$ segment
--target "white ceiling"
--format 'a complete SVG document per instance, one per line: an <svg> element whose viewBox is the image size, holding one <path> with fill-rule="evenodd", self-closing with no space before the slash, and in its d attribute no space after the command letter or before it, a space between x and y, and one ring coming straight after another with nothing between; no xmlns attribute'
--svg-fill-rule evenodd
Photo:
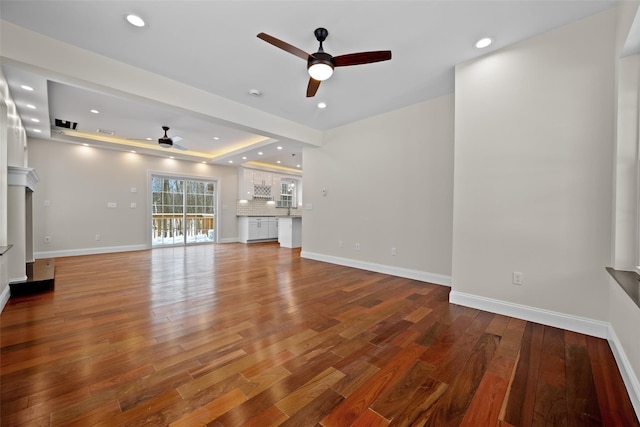
<svg viewBox="0 0 640 427"><path fill-rule="evenodd" d="M572 1L560 0L516 1L138 1L0 1L2 19L76 46L318 130L326 130L364 118L453 92L455 64L596 13L616 4L612 0ZM30 136L36 126L43 126L45 137L74 141L79 139L48 129L54 118L78 122L78 130L95 133L96 129L111 130L120 138L159 138L162 134L161 125L170 126L169 136L180 135L189 151L174 153L186 159L224 164L254 161L302 170L301 146L271 139L259 134L222 126L212 118L141 99L116 96L53 81L10 61L4 61L2 67L14 99L33 97L44 106L36 111L20 108L19 112ZM330 30L323 48L333 55L373 50L391 50L393 57L387 62L338 68L330 79L322 83L315 98L304 97L308 78L305 61L256 38L258 32L265 32L310 53L318 49L312 30L321 26ZM166 155L152 142L138 141L136 148L101 140L102 145ZM129 26L123 17L132 11L147 20L147 27L140 29ZM496 42L484 51L472 46L481 36L492 36ZM21 93L18 85L34 84L39 95ZM39 124L33 124L30 119L44 113ZM262 95L258 97L249 94L249 89L258 89ZM320 100L329 106L322 110L316 106ZM99 110L101 114L89 114L91 107Z"/></svg>

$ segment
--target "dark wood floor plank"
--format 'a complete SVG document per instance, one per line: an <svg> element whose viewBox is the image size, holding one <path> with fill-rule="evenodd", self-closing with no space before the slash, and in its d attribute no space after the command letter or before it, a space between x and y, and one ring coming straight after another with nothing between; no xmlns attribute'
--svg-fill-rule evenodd
<svg viewBox="0 0 640 427"><path fill-rule="evenodd" d="M540 361L544 328L543 325L528 323L525 329L521 347L509 393L504 420L509 423L516 425L530 425L533 419L535 400L540 368Z"/></svg>
<svg viewBox="0 0 640 427"><path fill-rule="evenodd" d="M568 417L568 425L577 427L580 426L598 426L603 425L592 371L589 359L588 349L583 346L575 344L566 344L566 372Z"/></svg>
<svg viewBox="0 0 640 427"><path fill-rule="evenodd" d="M425 350L422 346L415 344L400 351L391 361L359 388L348 397L333 411L320 422L324 425L339 426L349 426L365 413L367 409L381 394L394 385L395 381L403 375L406 369L413 365L417 359Z"/></svg>
<svg viewBox="0 0 640 427"><path fill-rule="evenodd" d="M269 425L330 427L342 425L386 426L451 425L512 427L526 425L607 425L640 427L611 352L606 341L449 303L449 287L300 258L300 249L285 249L272 242L252 245L226 244L167 248L56 259L56 286L54 291L11 298L0 315L0 426L168 425L261 426Z"/></svg>
<svg viewBox="0 0 640 427"><path fill-rule="evenodd" d="M590 364L593 375L595 389L604 426L614 426L621 425L638 427L640 424L634 413L627 393L618 368L614 361L615 360L608 344L605 340L593 337L586 337Z"/></svg>
<svg viewBox="0 0 640 427"><path fill-rule="evenodd" d="M424 425L436 427L445 426L458 426L462 421L469 405L470 404L496 350L499 343L499 337L491 334L483 334L472 351L470 357L462 368L459 374L441 398L434 407L433 413Z"/></svg>
<svg viewBox="0 0 640 427"><path fill-rule="evenodd" d="M542 368L540 371L534 409L532 426L543 426L550 425L559 426L568 424L566 392L565 351L564 331L551 327L545 327L542 347L542 351L540 363Z"/></svg>

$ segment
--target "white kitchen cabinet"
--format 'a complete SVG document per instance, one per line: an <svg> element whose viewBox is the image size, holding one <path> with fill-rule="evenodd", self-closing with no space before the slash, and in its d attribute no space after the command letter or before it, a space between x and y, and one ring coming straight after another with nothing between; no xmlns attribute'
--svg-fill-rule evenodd
<svg viewBox="0 0 640 427"><path fill-rule="evenodd" d="M278 237L278 225L277 218L273 217L239 217L239 242L246 243L253 241L257 241L276 240Z"/></svg>
<svg viewBox="0 0 640 427"><path fill-rule="evenodd" d="M274 217L270 217L268 223L268 237L271 239L277 239L278 235L279 219Z"/></svg>

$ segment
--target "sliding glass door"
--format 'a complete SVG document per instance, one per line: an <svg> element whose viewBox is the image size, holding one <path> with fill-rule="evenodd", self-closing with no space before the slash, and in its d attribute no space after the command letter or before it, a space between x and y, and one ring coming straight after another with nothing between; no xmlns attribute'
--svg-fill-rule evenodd
<svg viewBox="0 0 640 427"><path fill-rule="evenodd" d="M200 243L215 242L215 182L188 178L160 176L153 175L151 179L152 195L152 245L155 246Z"/></svg>

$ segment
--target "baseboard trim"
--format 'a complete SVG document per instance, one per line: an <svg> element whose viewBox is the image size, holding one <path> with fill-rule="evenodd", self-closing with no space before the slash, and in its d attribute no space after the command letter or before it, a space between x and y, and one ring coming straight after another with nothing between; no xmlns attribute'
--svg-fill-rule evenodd
<svg viewBox="0 0 640 427"><path fill-rule="evenodd" d="M233 238L223 238L219 239L217 243L236 243L240 242L239 238L235 237L231 237Z"/></svg>
<svg viewBox="0 0 640 427"><path fill-rule="evenodd" d="M633 406L638 417L640 420L640 383L638 377L634 371L624 350L624 348L618 338L612 325L609 323L608 330L608 341L624 382L626 388Z"/></svg>
<svg viewBox="0 0 640 427"><path fill-rule="evenodd" d="M7 284L0 295L0 312L2 312L6 304L9 300L10 296L10 286Z"/></svg>
<svg viewBox="0 0 640 427"><path fill-rule="evenodd" d="M596 320L538 308L508 302L479 296L455 291L451 291L449 298L450 303L478 309L521 319L576 332L605 339L608 337L609 323Z"/></svg>
<svg viewBox="0 0 640 427"><path fill-rule="evenodd" d="M71 256L77 256L99 254L107 253L124 252L144 250L150 249L149 245L130 245L128 246L102 247L96 248L90 248L66 250L40 252L34 253L34 258L38 259L43 258L51 258Z"/></svg>
<svg viewBox="0 0 640 427"><path fill-rule="evenodd" d="M10 278L8 283L11 284L17 283L21 283L27 281L28 277L25 275L17 278Z"/></svg>
<svg viewBox="0 0 640 427"><path fill-rule="evenodd" d="M416 280L451 287L451 277L444 275L409 269L374 263L338 257L310 252L302 250L300 256L304 258L365 270Z"/></svg>

